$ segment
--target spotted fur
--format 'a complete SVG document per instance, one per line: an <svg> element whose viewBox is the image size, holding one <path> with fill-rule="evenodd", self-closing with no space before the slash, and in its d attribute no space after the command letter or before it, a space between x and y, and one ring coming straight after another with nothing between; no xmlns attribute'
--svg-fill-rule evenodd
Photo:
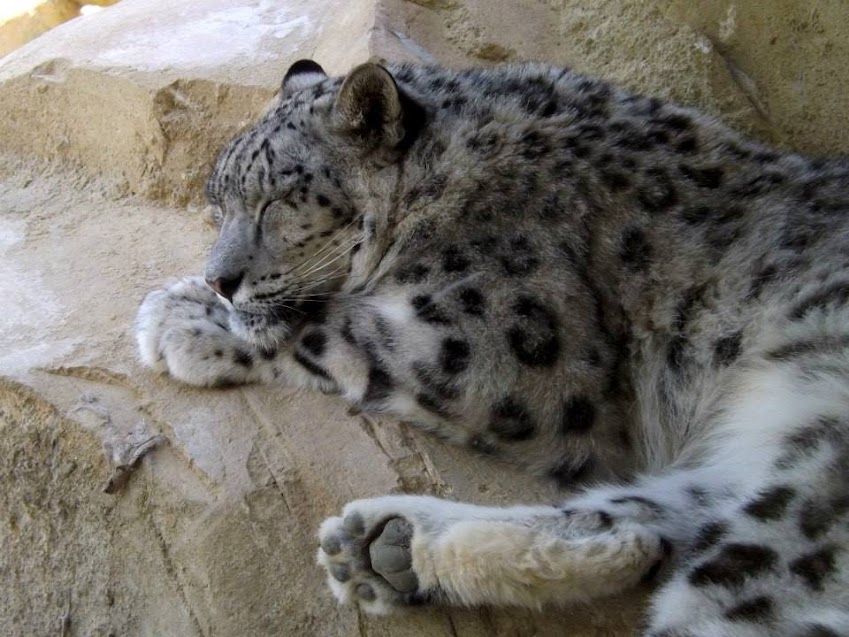
<svg viewBox="0 0 849 637"><path fill-rule="evenodd" d="M608 479L561 506L479 507L414 496L359 500L321 526L319 560L337 597L378 613L421 602L519 604L534 607L600 597L654 577L663 581L652 604L645 635L849 635L849 487L844 475L849 456L849 162L783 153L747 140L704 115L559 68L528 63L456 72L435 67L365 64L342 79L328 78L317 64L305 60L292 66L268 115L221 151L206 190L221 231L202 279L186 279L148 296L140 310L137 334L143 362L188 383L207 385L240 382L280 383L335 392L365 410L398 416L479 452L513 462L568 486Z"/></svg>

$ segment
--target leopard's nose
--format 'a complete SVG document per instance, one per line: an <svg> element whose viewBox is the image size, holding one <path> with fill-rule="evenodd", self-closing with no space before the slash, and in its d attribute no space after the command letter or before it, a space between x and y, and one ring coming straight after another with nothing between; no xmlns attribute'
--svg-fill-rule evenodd
<svg viewBox="0 0 849 637"><path fill-rule="evenodd" d="M230 278L219 277L211 280L207 277L206 282L216 293L230 301L232 301L232 299L244 277L244 273L239 273L236 277Z"/></svg>

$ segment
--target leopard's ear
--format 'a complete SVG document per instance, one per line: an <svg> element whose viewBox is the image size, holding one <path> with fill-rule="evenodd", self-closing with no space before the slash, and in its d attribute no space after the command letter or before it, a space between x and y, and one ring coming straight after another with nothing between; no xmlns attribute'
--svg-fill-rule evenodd
<svg viewBox="0 0 849 637"><path fill-rule="evenodd" d="M339 131L351 135L368 146L396 147L405 138L404 115L405 100L391 74L379 64L368 62L354 68L345 79L339 91L333 109L334 123Z"/></svg>
<svg viewBox="0 0 849 637"><path fill-rule="evenodd" d="M292 64L285 75L281 85L280 96L284 97L302 89L322 81L327 78L327 75L321 66L312 60L305 59L299 60Z"/></svg>

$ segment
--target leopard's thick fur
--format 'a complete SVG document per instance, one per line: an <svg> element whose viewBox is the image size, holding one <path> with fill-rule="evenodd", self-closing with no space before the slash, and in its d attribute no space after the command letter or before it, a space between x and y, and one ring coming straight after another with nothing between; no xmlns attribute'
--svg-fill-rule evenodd
<svg viewBox="0 0 849 637"><path fill-rule="evenodd" d="M526 63L456 72L434 67L365 63L343 79L329 79L315 62L301 61L289 70L274 108L222 152L209 181L208 196L221 229L204 278L187 278L146 297L139 314L137 337L144 363L197 386L247 382L283 383L337 393L363 409L413 421L445 438L571 485L606 482L559 506L479 507L415 495L355 501L321 527L319 559L338 598L380 613L414 603L558 605L616 592L654 574L661 578L644 634L660 637L849 635L849 223L849 161L812 159L754 144L704 115L559 68Z"/></svg>

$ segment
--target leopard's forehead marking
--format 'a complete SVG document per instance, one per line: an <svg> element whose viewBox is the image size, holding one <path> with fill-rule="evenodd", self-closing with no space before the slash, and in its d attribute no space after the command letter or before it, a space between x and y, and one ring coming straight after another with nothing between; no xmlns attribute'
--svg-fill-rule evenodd
<svg viewBox="0 0 849 637"><path fill-rule="evenodd" d="M285 183L288 177L296 177L304 172L303 160L309 159L309 145L317 140L315 128L318 119L331 108L335 88L341 83L339 79L327 79L288 98L270 111L248 131L233 140L220 154L216 161L207 184L207 196L210 201L220 202L229 195L248 201L264 188L274 189Z"/></svg>

